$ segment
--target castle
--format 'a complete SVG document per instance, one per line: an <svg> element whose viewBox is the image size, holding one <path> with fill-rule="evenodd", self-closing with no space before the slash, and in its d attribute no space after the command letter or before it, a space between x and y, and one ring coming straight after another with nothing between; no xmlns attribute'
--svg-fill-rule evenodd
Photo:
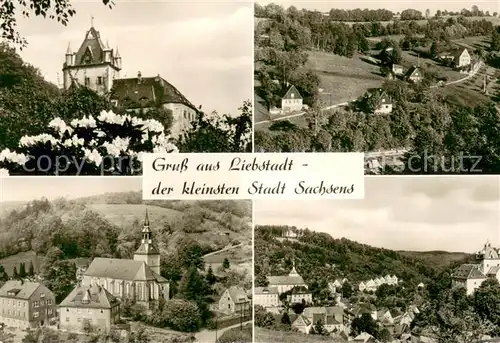
<svg viewBox="0 0 500 343"><path fill-rule="evenodd" d="M63 86L65 90L74 87L87 87L100 95L108 97L114 106L130 112L137 113L142 110L147 110L160 107L172 111L173 121L170 131L172 137L177 137L190 128L198 113L198 109L182 94L172 85L159 75L152 77L143 77L139 71L135 78L120 78L120 72L122 68L122 59L118 50L110 48L108 42L104 44L98 31L94 28L92 24L78 50L74 53L69 43L65 56L65 61L63 65Z"/></svg>
<svg viewBox="0 0 500 343"><path fill-rule="evenodd" d="M460 285L465 287L468 295L473 294L475 290L479 288L483 282L489 278L497 279L500 283L500 249L491 246L491 245L488 241L481 250L476 253L477 264L464 264L457 269L452 275L453 285Z"/></svg>
<svg viewBox="0 0 500 343"><path fill-rule="evenodd" d="M90 287L93 285L99 285L109 292L113 296L119 298L129 298L139 303L148 307L152 301L162 299L169 300L169 284L167 280L160 275L160 254L153 242L153 236L149 224L149 219L147 209L146 212L142 234L141 244L134 254L133 259L95 258L92 262L87 270L83 273L82 286Z"/></svg>

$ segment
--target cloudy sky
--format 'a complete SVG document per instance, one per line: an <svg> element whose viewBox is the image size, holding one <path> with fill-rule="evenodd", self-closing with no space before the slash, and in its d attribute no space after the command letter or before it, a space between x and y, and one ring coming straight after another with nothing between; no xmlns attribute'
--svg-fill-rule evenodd
<svg viewBox="0 0 500 343"><path fill-rule="evenodd" d="M115 0L115 5L113 9L106 8L99 0L72 0L76 13L66 28L55 21L34 18L18 21L18 31L28 40L29 46L20 53L24 60L39 68L46 79L57 84L62 82L62 67L69 42L75 52L84 39L86 31L90 28L92 15L94 19L94 27L99 31L103 41L108 40L111 48L118 47L122 60L122 77L135 77L139 71L145 76L155 76L159 74L179 89L195 106L202 105L205 111L215 110L226 113L235 113L245 99L252 99L253 63L253 6L252 2L230 1L188 1L184 2L171 0L153 1L131 1Z"/></svg>
<svg viewBox="0 0 500 343"><path fill-rule="evenodd" d="M70 199L85 197L111 192L142 191L142 177L87 177L83 176L75 177L60 177L62 176L42 177L38 177L10 177L0 178L0 200L6 202L29 201L45 197L50 200L62 197Z"/></svg>
<svg viewBox="0 0 500 343"><path fill-rule="evenodd" d="M374 246L398 250L426 251L434 250L458 251L471 253L480 249L488 238L492 244L500 245L500 204L499 195L500 179L496 177L479 177L466 176L462 177L370 177L365 179L365 199L361 200L273 201L254 201L254 216L256 225L290 225L328 233L335 238L343 237Z"/></svg>
<svg viewBox="0 0 500 343"><path fill-rule="evenodd" d="M392 0L388 1L372 0L354 0L346 1L340 0L318 1L275 0L273 1L265 0L256 2L262 5L270 3L274 3L282 5L286 7L293 5L298 8L304 8L326 12L333 8L351 9L362 8L367 8L374 9L383 8L391 10L394 12L400 12L405 9L411 8L419 10L424 13L426 9L430 9L432 14L438 10L459 11L464 8L471 9L473 5L477 5L481 11L500 12L500 6L498 0L480 0L476 1L464 0L445 1L443 2L432 0Z"/></svg>

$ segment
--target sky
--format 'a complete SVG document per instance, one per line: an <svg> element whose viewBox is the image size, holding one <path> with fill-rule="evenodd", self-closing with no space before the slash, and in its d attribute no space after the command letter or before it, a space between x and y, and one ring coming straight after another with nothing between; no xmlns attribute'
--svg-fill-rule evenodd
<svg viewBox="0 0 500 343"><path fill-rule="evenodd" d="M365 199L357 200L273 201L262 200L254 201L254 224L259 225L289 225L327 233L336 238L345 238L373 246L396 250L423 251L439 250L472 253L480 249L488 239L495 246L500 246L500 179L494 176L434 177L365 177Z"/></svg>
<svg viewBox="0 0 500 343"><path fill-rule="evenodd" d="M215 111L234 114L245 100L253 98L253 6L252 2L230 1L188 1L184 2L167 0L160 1L116 0L112 10L96 0L76 0L72 2L76 13L65 27L53 20L39 18L19 19L18 28L20 34L28 40L28 47L19 53L25 61L39 68L46 79L56 84L62 84L62 67L69 42L74 52L78 49L91 25L92 20L104 43L108 41L111 48L118 47L122 60L121 77L136 77L139 70L144 77L160 75L175 86L196 106L202 105L205 112Z"/></svg>
<svg viewBox="0 0 500 343"><path fill-rule="evenodd" d="M84 177L86 176L72 177L50 176L49 177L37 176L35 177L10 177L0 178L0 201L7 202L30 201L44 197L51 200L63 197L70 199L85 197L107 193L137 191L142 191L142 177L128 177L124 176L116 177Z"/></svg>
<svg viewBox="0 0 500 343"><path fill-rule="evenodd" d="M432 14L438 10L459 11L464 8L471 9L473 5L477 5L481 11L500 12L500 2L497 0L479 0L475 1L465 0L442 1L428 0L394 0L382 2L379 0L358 0L342 1L340 0L310 1L280 0L270 1L265 0L256 2L262 5L270 3L275 3L283 6L286 8L292 5L299 9L304 8L312 10L318 10L322 12L329 12L332 8L345 9L367 8L372 9L384 8L396 12L400 12L405 9L411 8L419 10L424 14L426 9L430 9Z"/></svg>

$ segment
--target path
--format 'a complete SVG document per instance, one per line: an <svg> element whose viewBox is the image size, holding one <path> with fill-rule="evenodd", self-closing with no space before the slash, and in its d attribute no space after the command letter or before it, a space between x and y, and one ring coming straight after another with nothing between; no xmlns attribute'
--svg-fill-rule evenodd
<svg viewBox="0 0 500 343"><path fill-rule="evenodd" d="M234 249L239 247L243 245L243 243L237 243L239 244L224 247L223 249L219 250L206 254L202 256L203 258L206 257L218 254L225 251Z"/></svg>
<svg viewBox="0 0 500 343"><path fill-rule="evenodd" d="M216 343L216 334L217 332L217 337L219 337L226 331L232 328L235 328L240 326L241 324L239 323L225 328L220 329L216 331L203 330L195 334L195 338L196 338L194 342L203 343ZM242 323L244 325L252 322L250 321L247 321Z"/></svg>
<svg viewBox="0 0 500 343"><path fill-rule="evenodd" d="M254 126L258 125L277 121L281 120L285 120L305 115L307 112L303 111L305 112L302 112L286 116L284 116L268 120L258 122L254 123ZM484 65L483 61L480 61L478 67L465 77L461 79L454 81L449 82L444 84L443 86L447 86L459 83L464 81L472 77L477 74L477 73L483 66ZM321 110L326 110L348 105L349 102L344 102L337 104L333 105L322 108ZM432 85L434 86L430 86L430 88L434 88L441 87L438 85ZM353 101L355 100L350 100Z"/></svg>

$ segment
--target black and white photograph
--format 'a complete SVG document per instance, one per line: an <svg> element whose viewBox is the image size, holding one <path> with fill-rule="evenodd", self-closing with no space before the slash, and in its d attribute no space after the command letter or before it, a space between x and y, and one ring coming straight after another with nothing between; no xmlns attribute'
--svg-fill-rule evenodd
<svg viewBox="0 0 500 343"><path fill-rule="evenodd" d="M324 342L459 343L500 342L500 212L499 179L491 176L438 176L434 177L366 177L366 199L358 200L276 201L254 200L254 234L255 284L253 301L255 317L255 342L317 343Z"/></svg>
<svg viewBox="0 0 500 343"><path fill-rule="evenodd" d="M4 343L47 343L51 342L98 343L190 343L194 342L207 343L252 342L252 201L142 201L141 177L106 177L7 177L3 179L0 210L0 341Z"/></svg>
<svg viewBox="0 0 500 343"><path fill-rule="evenodd" d="M252 152L253 46L253 2L242 2L121 1L100 0L88 1L59 0L54 2L5 0L0 7L1 26L0 57L0 168L4 175L141 175L141 153L158 152Z"/></svg>
<svg viewBox="0 0 500 343"><path fill-rule="evenodd" d="M255 101L255 152L365 152L365 174L500 174L499 134L500 122L500 8L497 0L417 1L371 1L365 0L341 1L324 1L256 0L254 15L255 37L254 85Z"/></svg>

